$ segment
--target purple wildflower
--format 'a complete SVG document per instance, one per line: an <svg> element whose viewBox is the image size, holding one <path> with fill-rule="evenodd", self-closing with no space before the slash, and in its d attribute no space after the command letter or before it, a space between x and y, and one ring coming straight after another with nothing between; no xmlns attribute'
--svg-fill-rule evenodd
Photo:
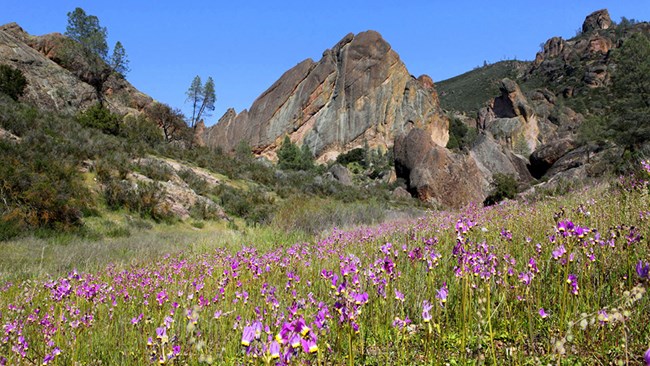
<svg viewBox="0 0 650 366"><path fill-rule="evenodd" d="M441 306L444 307L445 302L446 303L448 295L448 289L446 281L445 283L444 281L443 285L437 292L436 298L439 300Z"/></svg>
<svg viewBox="0 0 650 366"><path fill-rule="evenodd" d="M542 319L546 319L544 318L548 317L548 312L547 314L544 308L540 308L539 313L539 314Z"/></svg>
<svg viewBox="0 0 650 366"><path fill-rule="evenodd" d="M315 340L313 339L301 339L301 344L305 353L313 353L318 351L318 347Z"/></svg>
<svg viewBox="0 0 650 366"><path fill-rule="evenodd" d="M571 287L571 291L574 295L578 295L578 291L579 289L577 276L573 274L569 274L567 279L566 281Z"/></svg>
<svg viewBox="0 0 650 366"><path fill-rule="evenodd" d="M554 259L558 260L560 258L565 254L566 254L566 250L564 246L565 245L561 245L551 252Z"/></svg>
<svg viewBox="0 0 650 366"><path fill-rule="evenodd" d="M251 342L255 339L256 332L254 326L250 325L252 326L246 326L243 331L241 342L242 345L246 347L250 346Z"/></svg>
<svg viewBox="0 0 650 366"><path fill-rule="evenodd" d="M644 360L646 364L646 366L650 366L650 348L645 352L644 356Z"/></svg>
<svg viewBox="0 0 650 366"><path fill-rule="evenodd" d="M638 275L641 279L649 279L650 273L650 263L646 263L644 264L640 259L636 266L636 271Z"/></svg>
<svg viewBox="0 0 650 366"><path fill-rule="evenodd" d="M395 291L395 299L400 301L402 302L406 301L405 300L404 294L399 291L396 288Z"/></svg>
<svg viewBox="0 0 650 366"><path fill-rule="evenodd" d="M422 306L423 310L422 311L422 317L424 322L427 323L432 319L430 312L433 306L428 300L424 300Z"/></svg>
<svg viewBox="0 0 650 366"><path fill-rule="evenodd" d="M269 347L269 353L272 359L276 359L280 357L280 344L276 341L272 341Z"/></svg>

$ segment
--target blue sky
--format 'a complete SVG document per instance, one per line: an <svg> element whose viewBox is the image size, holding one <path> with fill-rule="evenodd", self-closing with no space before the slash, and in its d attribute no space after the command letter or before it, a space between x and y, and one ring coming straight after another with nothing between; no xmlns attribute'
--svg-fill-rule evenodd
<svg viewBox="0 0 650 366"><path fill-rule="evenodd" d="M602 8L608 8L613 20L619 21L622 16L639 20L650 20L650 0L603 1L597 0L497 1L351 1L230 1L200 0L172 1L168 0L138 1L3 0L0 24L16 21L28 32L35 35L65 31L68 12L78 7L99 18L101 25L108 28L109 45L121 40L129 56L131 71L126 77L134 86L158 100L188 112L184 94L194 76L214 77L217 96L216 109L206 123L213 124L230 106L239 111L250 106L254 100L287 70L306 58L320 59L323 51L331 47L347 34L372 29L380 32L399 54L409 70L413 75L428 74L437 82L470 70L486 61L494 62L506 59L532 60L543 42L552 36L573 37L587 14Z"/></svg>

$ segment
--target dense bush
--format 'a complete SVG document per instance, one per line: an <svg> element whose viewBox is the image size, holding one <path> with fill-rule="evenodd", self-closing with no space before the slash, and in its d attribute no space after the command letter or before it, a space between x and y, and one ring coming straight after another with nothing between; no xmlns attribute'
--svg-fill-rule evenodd
<svg viewBox="0 0 650 366"><path fill-rule="evenodd" d="M314 160L313 155L308 146L305 144L301 147L299 147L295 144L291 142L288 136L285 136L282 146L277 150L278 162L278 166L280 169L295 170L309 170L314 168Z"/></svg>
<svg viewBox="0 0 650 366"><path fill-rule="evenodd" d="M98 129L107 134L115 135L119 134L121 117L118 115L114 114L102 105L98 103L78 115L77 120L82 126L94 128Z"/></svg>
<svg viewBox="0 0 650 366"><path fill-rule="evenodd" d="M477 136L477 132L475 128L470 128L465 125L460 119L453 117L450 118L449 135L449 139L447 144L447 148L452 149L458 150L462 150L470 148L472 144L475 140Z"/></svg>
<svg viewBox="0 0 650 366"><path fill-rule="evenodd" d="M351 163L357 163L365 167L366 165L366 150L362 148L356 148L341 154L336 157L336 162L343 165L347 165Z"/></svg>
<svg viewBox="0 0 650 366"><path fill-rule="evenodd" d="M91 196L80 178L73 160L56 157L38 149L24 149L19 144L0 140L0 146L3 162L0 167L0 240L7 239L18 234L24 230L42 227L60 230L68 230L81 225L84 211L92 206Z"/></svg>
<svg viewBox="0 0 650 366"><path fill-rule="evenodd" d="M243 218L248 224L255 225L268 223L272 214L275 201L268 193L258 188L253 187L246 191L238 189L225 185L221 185L215 190L219 198L219 202L227 214Z"/></svg>
<svg viewBox="0 0 650 366"><path fill-rule="evenodd" d="M485 200L484 205L492 205L501 201L505 199L511 199L515 197L518 192L518 185L516 180L513 176L497 173L493 176L495 189L493 191Z"/></svg>
<svg viewBox="0 0 650 366"><path fill-rule="evenodd" d="M141 182L135 183L125 180L114 179L105 184L104 191L104 196L108 207L115 210L124 209L138 213L143 217L149 217L157 221L169 221L173 219L173 215L170 211L168 207L161 202L164 195L164 190L159 184L155 183Z"/></svg>
<svg viewBox="0 0 650 366"><path fill-rule="evenodd" d="M127 116L120 128L120 136L124 137L129 143L135 144L142 143L149 147L154 147L163 142L164 138L161 129L153 122L141 116L134 117L132 116Z"/></svg>
<svg viewBox="0 0 650 366"><path fill-rule="evenodd" d="M6 94L14 100L18 100L19 97L23 95L25 88L27 84L27 81L23 74L20 70L15 69L8 65L0 64L0 92Z"/></svg>

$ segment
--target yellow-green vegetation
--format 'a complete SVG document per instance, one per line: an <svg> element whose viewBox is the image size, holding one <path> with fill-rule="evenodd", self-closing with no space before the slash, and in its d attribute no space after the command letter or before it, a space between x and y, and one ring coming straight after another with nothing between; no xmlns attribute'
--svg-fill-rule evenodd
<svg viewBox="0 0 650 366"><path fill-rule="evenodd" d="M470 206L458 212L436 212L417 219L343 231L335 229L324 237L287 236L265 228L247 229L246 233L197 229L191 225L156 229L126 238L108 239L94 247L70 242L64 245L36 240L10 248L24 250L6 261L22 264L33 276L27 281L3 282L0 287L1 330L0 359L8 364L34 363L71 364L290 364L409 365L450 364L641 364L650 341L648 286L650 265L650 198L645 180L629 180L574 192L569 195L536 202L510 202L488 207ZM84 253L91 259L72 258L66 262L84 265L86 270L75 270L59 258Z"/></svg>

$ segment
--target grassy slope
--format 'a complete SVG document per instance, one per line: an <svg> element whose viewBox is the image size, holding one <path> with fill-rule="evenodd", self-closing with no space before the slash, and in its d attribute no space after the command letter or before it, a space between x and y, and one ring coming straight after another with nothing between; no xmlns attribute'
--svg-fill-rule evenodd
<svg viewBox="0 0 650 366"><path fill-rule="evenodd" d="M485 105L488 100L499 95L498 82L505 77L516 79L519 74L529 66L530 62L514 61L502 61L482 67L481 67L449 79L437 82L436 87L439 94L442 107L447 110L454 110L468 113L476 113L477 110Z"/></svg>

